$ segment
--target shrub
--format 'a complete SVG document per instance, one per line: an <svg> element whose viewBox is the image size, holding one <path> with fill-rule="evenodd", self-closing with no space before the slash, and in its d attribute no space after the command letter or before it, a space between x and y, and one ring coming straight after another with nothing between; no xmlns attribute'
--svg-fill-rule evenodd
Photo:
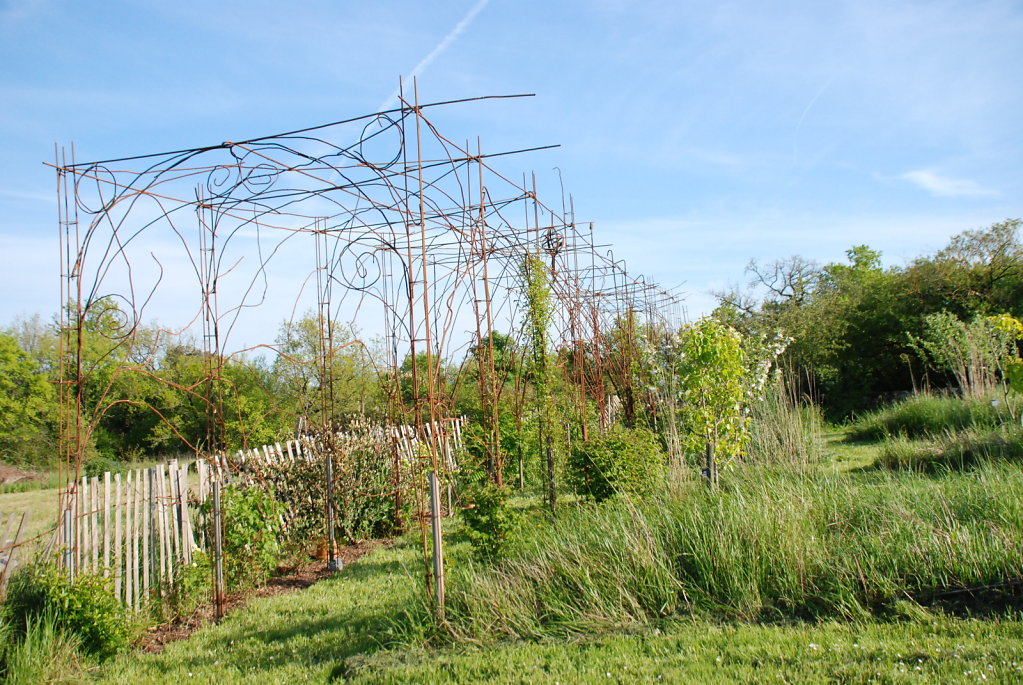
<svg viewBox="0 0 1023 685"><path fill-rule="evenodd" d="M83 475L90 477L101 477L105 472L116 473L126 472L127 468L125 463L110 456L97 454L86 462L83 469Z"/></svg>
<svg viewBox="0 0 1023 685"><path fill-rule="evenodd" d="M240 488L235 486L226 486L223 491L222 504L222 513L224 528L224 562L225 580L228 585L236 588L256 586L265 583L276 567L281 551L279 539L281 508L272 493L257 487Z"/></svg>
<svg viewBox="0 0 1023 685"><path fill-rule="evenodd" d="M351 541L392 534L399 526L396 517L394 493L396 487L393 448L383 431L372 427L355 427L334 437L334 455L333 462L335 523L341 536ZM325 457L322 450L306 445L306 458L274 464L252 463L241 465L242 471L250 473L273 490L285 516L287 537L294 544L305 544L322 538L325 533ZM410 466L406 463L400 467L398 489L404 492L411 488L414 475ZM405 522L411 514L411 498L405 498L403 510L397 514Z"/></svg>
<svg viewBox="0 0 1023 685"><path fill-rule="evenodd" d="M519 518L516 512L507 505L508 488L499 486L487 481L483 481L472 488L466 497L467 505L462 511L462 519L466 526L467 536L477 555L483 558L499 558L505 550L506 543Z"/></svg>
<svg viewBox="0 0 1023 685"><path fill-rule="evenodd" d="M170 608L175 616L186 616L192 613L201 605L210 599L212 595L212 569L209 557L203 552L196 550L193 554L191 564L179 564L175 570L175 580L173 592L170 598Z"/></svg>
<svg viewBox="0 0 1023 685"><path fill-rule="evenodd" d="M571 481L577 492L601 502L619 492L643 493L662 479L666 469L666 456L657 435L643 427L628 428L616 427L607 433L575 446L570 456L568 465Z"/></svg>
<svg viewBox="0 0 1023 685"><path fill-rule="evenodd" d="M62 571L53 566L36 564L23 569L11 579L2 613L14 630L24 638L30 626L49 616L55 628L79 638L83 652L104 659L127 647L129 640L129 623L126 611L114 595L109 580L99 575L83 573L72 580Z"/></svg>

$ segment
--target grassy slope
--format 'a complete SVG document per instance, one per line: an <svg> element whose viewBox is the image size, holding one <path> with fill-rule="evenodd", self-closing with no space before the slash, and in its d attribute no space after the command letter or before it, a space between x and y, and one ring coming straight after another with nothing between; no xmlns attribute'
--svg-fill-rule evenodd
<svg viewBox="0 0 1023 685"><path fill-rule="evenodd" d="M608 633L573 642L508 642L485 646L457 645L439 648L394 644L390 627L421 592L418 576L422 563L416 543L410 539L392 549L378 549L338 575L300 593L261 600L157 655L125 655L93 675L102 682L121 683L192 681L217 683L366 682L424 683L441 682L551 683L602 682L1023 682L1023 624L1016 615L1000 619L959 619L929 614L911 604L901 620L778 624L728 623L696 618L661 622L658 628L628 633ZM876 446L842 443L840 433L828 435L829 466L839 471L854 470L873 462ZM468 549L449 536L448 565L463 563Z"/></svg>
<svg viewBox="0 0 1023 685"><path fill-rule="evenodd" d="M100 681L114 683L167 682L265 683L320 682L466 683L689 682L942 682L1023 681L1023 624L1015 620L963 620L931 615L914 608L900 621L829 622L765 625L685 619L661 623L657 629L630 633L611 633L576 642L512 642L480 647L461 645L436 648L390 644L390 627L419 591L420 556L415 542L410 540L392 549L381 549L363 558L337 576L296 594L260 600L158 655L125 655L95 674ZM468 552L463 542L449 547L449 564L459 564Z"/></svg>
<svg viewBox="0 0 1023 685"><path fill-rule="evenodd" d="M725 624L694 619L662 624L658 630L632 634L610 634L572 643L505 643L483 648L459 646L436 649L382 645L388 640L388 624L411 599L417 585L410 574L419 570L416 546L411 542L391 550L377 550L337 576L296 594L264 599L156 655L125 655L95 675L104 683L168 682L265 683L330 682L334 681L415 683L630 682L921 682L975 682L983 675L997 683L1023 679L1023 625L1016 621L958 620L924 614L898 622L880 622L771 625ZM451 549L454 564L466 549Z"/></svg>
<svg viewBox="0 0 1023 685"><path fill-rule="evenodd" d="M0 526L6 526L7 516L13 513L19 514L28 513L20 539L24 540L33 537L53 528L56 524L59 492L57 488L52 488L0 494L0 512L3 516Z"/></svg>

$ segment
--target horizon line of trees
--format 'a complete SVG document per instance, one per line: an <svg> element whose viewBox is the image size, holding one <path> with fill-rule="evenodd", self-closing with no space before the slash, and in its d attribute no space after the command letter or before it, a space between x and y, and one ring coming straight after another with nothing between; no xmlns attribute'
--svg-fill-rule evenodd
<svg viewBox="0 0 1023 685"><path fill-rule="evenodd" d="M863 244L849 248L846 263L819 264L796 256L769 263L749 262L747 286L719 294L713 320L735 329L747 341L786 341L777 363L803 396L820 405L831 419L842 420L903 393L929 388L958 387L959 375L921 353L936 315L963 322L1005 314L1023 319L1023 245L1020 241L1021 220L1012 219L953 237L945 248L901 266L883 267L880 253ZM539 456L523 454L530 422L536 418L537 377L543 376L552 396L545 411L548 437L559 431L569 415L578 414L575 439L587 439L587 424L600 417L606 396L616 395L625 425L656 424L658 418L639 344L642 337L672 335L676 332L650 330L633 320L634 312L621 312L604 335L604 348L598 352L588 343L550 351L553 367L544 373L536 361L536 343L491 331L460 362L446 362L436 369L434 382L445 411L466 416L500 441L498 446L481 434L478 448L492 478L505 467L523 483L524 459L539 468ZM209 441L209 411L199 387L209 378L209 361L192 339L163 335L155 325L135 330L135 344L122 350L116 344L124 317L112 304L94 308L84 327L83 358L91 390L83 397L87 410L95 409L88 448L90 461L133 461L188 451ZM311 313L278 329L275 358L239 355L222 358L218 380L224 400L223 440L228 450L274 442L295 431L300 416L315 421L323 395L321 375L330 373L331 405L337 417L366 416L378 421L406 417L411 400L424 394L412 386L414 374L422 386L424 360L408 357L394 370L377 368L372 361L383 342L365 345L351 337L338 341L329 371L319 361L319 322ZM0 328L0 461L27 466L45 466L56 462L59 407L55 384L60 370L58 326L37 315ZM483 408L497 399L496 416Z"/></svg>
<svg viewBox="0 0 1023 685"><path fill-rule="evenodd" d="M960 393L956 376L921 353L919 341L927 339L935 315L943 314L962 322L1007 314L1018 319L1023 317L1023 244L1020 239L1021 219L1008 219L983 229L967 230L951 238L945 247L933 254L920 256L903 266L882 267L881 253L863 244L847 249L847 262L822 264L796 256L767 263L752 260L746 268L747 285L715 294L720 304L713 315L746 335L767 335L780 331L792 339L779 361L785 373L798 384L802 394L821 406L831 420L842 420L908 393L944 387Z"/></svg>

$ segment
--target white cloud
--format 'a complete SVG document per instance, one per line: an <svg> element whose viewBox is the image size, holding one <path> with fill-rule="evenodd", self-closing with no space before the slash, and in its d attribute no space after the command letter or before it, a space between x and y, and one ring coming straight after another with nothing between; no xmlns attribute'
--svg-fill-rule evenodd
<svg viewBox="0 0 1023 685"><path fill-rule="evenodd" d="M946 177L931 169L923 169L905 173L899 176L900 179L907 181L932 194L939 197L990 197L996 195L995 191L984 187L974 181L966 179L957 179Z"/></svg>

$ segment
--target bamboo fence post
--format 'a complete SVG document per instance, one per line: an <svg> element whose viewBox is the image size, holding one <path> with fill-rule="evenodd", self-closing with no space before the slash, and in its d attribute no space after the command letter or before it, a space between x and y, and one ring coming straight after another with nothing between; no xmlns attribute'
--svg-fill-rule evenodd
<svg viewBox="0 0 1023 685"><path fill-rule="evenodd" d="M91 480L91 510L90 512L91 536L90 540L91 546L90 558L91 568L94 573L99 571L100 552L99 547L99 476L94 476Z"/></svg>
<svg viewBox="0 0 1023 685"><path fill-rule="evenodd" d="M162 464L156 468L160 487L160 523L162 543L160 547L166 549L166 562L164 566L164 577L165 583L161 583L161 592L165 586L174 587L174 536L171 530L171 504L169 483L167 479L167 467Z"/></svg>
<svg viewBox="0 0 1023 685"><path fill-rule="evenodd" d="M89 487L89 479L83 475L78 485L78 495L75 499L75 532L78 539L78 547L75 551L75 575L77 576L88 568L89 559L87 555L88 550L86 549L89 535L89 519L88 514L83 514L83 510L88 509L89 505L88 499Z"/></svg>
<svg viewBox="0 0 1023 685"><path fill-rule="evenodd" d="M205 501L204 490L204 481L203 462L202 458L197 456L195 462L197 478L196 490L198 494L198 500L201 505Z"/></svg>
<svg viewBox="0 0 1023 685"><path fill-rule="evenodd" d="M177 467L176 460L172 460L167 466L166 478L167 498L166 505L171 547L172 578L173 576L173 568L181 557L181 542L178 517L177 478Z"/></svg>
<svg viewBox="0 0 1023 685"><path fill-rule="evenodd" d="M173 460L168 469L168 501L170 525L174 547L174 560L179 561L183 559L183 552L182 523L179 516L180 512L180 503L183 498L180 487L180 470L176 460Z"/></svg>
<svg viewBox="0 0 1023 685"><path fill-rule="evenodd" d="M166 527L164 482L162 465L153 466L154 472L154 478L153 485L156 493L154 499L155 528L156 534L155 538L156 548L154 555L155 572L154 577L154 586L160 597L164 596L168 573L168 560L167 553L168 537Z"/></svg>
<svg viewBox="0 0 1023 685"><path fill-rule="evenodd" d="M136 482L133 471L129 470L126 479L126 493L125 512L126 516L125 527L126 532L125 545L125 588L126 604L132 608L136 606L137 587L136 576L137 543L135 507L136 498L135 493Z"/></svg>
<svg viewBox="0 0 1023 685"><path fill-rule="evenodd" d="M103 573L104 577L110 577L110 553L111 531L111 475L108 470L104 475L103 519L104 520L103 531L104 542L103 553Z"/></svg>
<svg viewBox="0 0 1023 685"><path fill-rule="evenodd" d="M114 541L115 595L127 605L127 598L122 594L123 586L123 540L122 519L123 511L121 474L117 472L114 476L115 499L114 504Z"/></svg>
<svg viewBox="0 0 1023 685"><path fill-rule="evenodd" d="M190 518L188 508L187 492L188 472L188 465L187 463L179 467L177 474L178 506L178 515L180 520L182 545L182 558L185 563L191 564L194 541L192 534Z"/></svg>
<svg viewBox="0 0 1023 685"><path fill-rule="evenodd" d="M142 557L143 565L143 601L148 603L150 595L153 548L155 533L153 529L155 521L154 512L155 504L154 500L153 483L154 474L152 468L145 469L146 476L142 486L142 492L144 503L144 513L142 521L143 549Z"/></svg>
<svg viewBox="0 0 1023 685"><path fill-rule="evenodd" d="M214 600L216 616L219 619L223 618L224 602L224 583L223 562L222 529L221 494L221 478L213 480L213 536L214 558Z"/></svg>

